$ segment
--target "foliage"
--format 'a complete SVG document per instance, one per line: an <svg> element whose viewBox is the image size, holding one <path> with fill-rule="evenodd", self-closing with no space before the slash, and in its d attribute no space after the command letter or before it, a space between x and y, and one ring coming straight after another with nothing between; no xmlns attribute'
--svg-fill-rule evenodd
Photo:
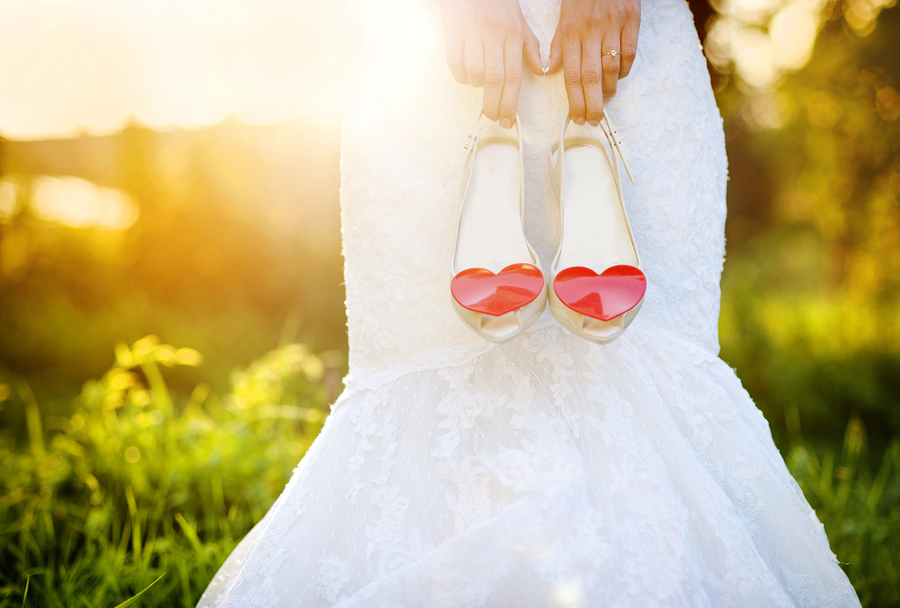
<svg viewBox="0 0 900 608"><path fill-rule="evenodd" d="M867 450L864 425L856 418L847 427L843 449L840 453L828 452L817 454L807 446L801 437L797 437L786 461L828 534L831 547L857 591L863 606L888 607L900 605L900 531L900 442L894 441L884 453L881 464L869 468L864 457Z"/></svg>
<svg viewBox="0 0 900 608"><path fill-rule="evenodd" d="M900 431L900 345L895 338L900 334L900 175L900 59L895 43L900 37L900 5L883 11L863 36L848 26L844 16L847 3L830 3L811 62L773 91L743 95L735 86L719 93L726 119L732 180L729 186L729 250L723 280L723 305L720 326L724 359L737 368L748 389L768 417L778 442L785 444L788 431L786 417L797 407L808 435L820 445L834 442L851 419L858 416L870 431L872 444L881 452Z"/></svg>
<svg viewBox="0 0 900 608"><path fill-rule="evenodd" d="M23 450L8 435L0 440L0 606L22 606L26 585L28 590L24 605L46 607L111 606L139 592L162 576L140 599L141 605L193 605L219 565L280 493L290 473L320 429L327 409L323 362L298 343L282 346L246 368L232 373L230 392L220 401L201 383L184 402L176 403L163 380L161 368L199 365L201 357L195 350L166 346L151 336L116 348L116 364L98 381L86 382L70 417L43 417L27 385L19 385L6 402L24 409L29 442Z"/></svg>
<svg viewBox="0 0 900 608"><path fill-rule="evenodd" d="M85 379L100 376L109 366L109 345L123 340L129 343L151 333L207 353L207 364L171 375L172 391L182 393L203 381L219 394L227 390L229 370L263 354L277 342L300 340L319 351L346 349L338 204L339 172L339 123L334 116L304 117L271 126L251 126L232 119L199 131L156 132L135 123L116 135L33 142L0 140L0 209L4 193L17 199L13 214L0 213L0 367L28 381L47 412L67 416L69 401ZM35 209L34 184L48 175L74 175L126 194L140 208L138 220L126 229L79 228L43 216ZM25 421L0 414L0 425L22 429Z"/></svg>

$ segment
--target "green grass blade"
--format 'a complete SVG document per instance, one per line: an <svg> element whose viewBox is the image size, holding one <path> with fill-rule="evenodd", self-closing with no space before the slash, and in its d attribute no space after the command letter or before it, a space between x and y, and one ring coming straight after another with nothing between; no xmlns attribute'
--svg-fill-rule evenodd
<svg viewBox="0 0 900 608"><path fill-rule="evenodd" d="M180 513L176 513L174 517L192 546L198 559L205 559L205 553L202 542L200 540L194 528L185 519Z"/></svg>
<svg viewBox="0 0 900 608"><path fill-rule="evenodd" d="M115 608L123 608L132 604L143 594L151 587L157 582L165 576L165 571L160 576L137 594L114 607Z"/></svg>
<svg viewBox="0 0 900 608"><path fill-rule="evenodd" d="M30 582L31 575L28 575L26 579L26 583L23 598L22 607L24 608L27 598Z"/></svg>
<svg viewBox="0 0 900 608"><path fill-rule="evenodd" d="M25 382L21 382L19 386L19 394L25 405L26 423L32 454L38 458L42 457L45 452L45 448L43 436L42 418L39 406L35 397L31 389Z"/></svg>

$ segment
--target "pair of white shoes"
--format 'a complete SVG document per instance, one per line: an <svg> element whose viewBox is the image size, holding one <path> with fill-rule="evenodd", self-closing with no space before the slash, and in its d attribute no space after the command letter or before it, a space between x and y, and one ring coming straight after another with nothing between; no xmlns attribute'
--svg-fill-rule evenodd
<svg viewBox="0 0 900 608"><path fill-rule="evenodd" d="M524 234L524 156L519 119L515 125L515 137L494 126L491 136L482 136L484 114L480 114L466 146L467 151L456 168L465 163L455 250L451 266L451 290L454 307L465 324L483 338L500 344L519 335L541 315L549 299L551 312L558 322L570 332L592 342L604 344L616 339L638 314L647 285L623 201L619 158L629 178L634 182L616 139L617 134L606 114L600 122L605 141L586 135L565 137L571 119L563 121L559 142L551 148L549 159L554 190L561 207L561 242L550 271L549 286L535 253Z"/></svg>

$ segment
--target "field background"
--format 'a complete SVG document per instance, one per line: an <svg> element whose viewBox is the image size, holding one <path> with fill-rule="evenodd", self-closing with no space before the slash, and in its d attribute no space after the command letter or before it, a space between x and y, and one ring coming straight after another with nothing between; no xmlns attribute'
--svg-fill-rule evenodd
<svg viewBox="0 0 900 608"><path fill-rule="evenodd" d="M129 601L142 606L193 606L221 562L273 501L318 431L340 389L347 362L338 200L340 111L295 112L273 124L253 125L233 117L202 128L153 128L134 121L110 134L47 139L0 138L0 606L111 607ZM769 421L776 443L823 523L839 559L866 606L900 606L900 94L900 6L881 0L772 2L736 9L740 2L692 3L725 123L730 166L728 240L720 324L722 352ZM809 56L765 74L745 51L727 46L742 36L779 36L778 13L796 5L815 11L817 35ZM54 207L53 191L88 197L111 192L129 202L112 221L73 216Z"/></svg>

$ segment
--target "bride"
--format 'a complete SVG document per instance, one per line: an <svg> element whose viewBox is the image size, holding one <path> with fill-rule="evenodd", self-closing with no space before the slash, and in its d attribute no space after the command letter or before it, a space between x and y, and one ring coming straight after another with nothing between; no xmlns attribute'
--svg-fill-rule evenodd
<svg viewBox="0 0 900 608"><path fill-rule="evenodd" d="M346 388L319 436L273 507L230 556L200 600L200 608L309 607L720 607L859 606L857 597L829 548L824 531L774 446L766 421L718 353L719 280L724 256L726 160L722 127L690 12L680 0L507 0L356 0L354 10L365 27L364 51L343 123L341 200L350 358ZM547 310L513 339L498 345L471 332L454 311L450 280L460 214L459 173L444 187L441 182L462 151L471 122L480 110L503 129L519 126L524 157L524 234L546 274L560 244L560 219L548 156L567 114L585 134L597 136L604 110L617 120L615 138L635 180L620 185L646 282L641 312L617 339L601 346L563 328Z"/></svg>

